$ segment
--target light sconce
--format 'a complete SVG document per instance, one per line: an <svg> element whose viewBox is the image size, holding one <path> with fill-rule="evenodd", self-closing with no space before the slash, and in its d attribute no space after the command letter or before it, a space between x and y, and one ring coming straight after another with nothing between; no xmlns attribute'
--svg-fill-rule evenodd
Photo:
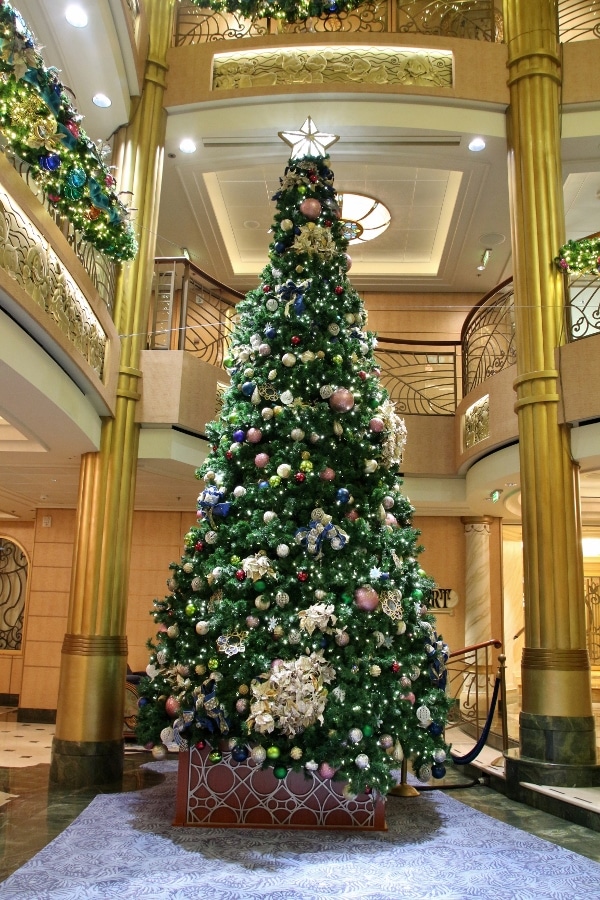
<svg viewBox="0 0 600 900"><path fill-rule="evenodd" d="M486 248L482 253L481 260L476 269L481 272L485 270L491 256L492 251L490 248Z"/></svg>

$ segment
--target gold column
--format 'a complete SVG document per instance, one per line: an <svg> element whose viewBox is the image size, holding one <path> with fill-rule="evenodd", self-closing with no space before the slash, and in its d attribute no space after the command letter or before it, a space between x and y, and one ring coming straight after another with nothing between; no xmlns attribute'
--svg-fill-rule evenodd
<svg viewBox="0 0 600 900"><path fill-rule="evenodd" d="M522 498L525 610L525 645L522 662L523 697L520 730L520 758L566 766L595 764L595 739L591 702L590 670L585 637L583 579L576 467L571 457L569 430L558 422L559 382L554 349L564 342L564 294L562 277L552 262L564 239L564 225L559 126L561 66L557 0L504 0L504 13L510 87L509 132L509 173L513 244L517 348L516 411L518 416ZM533 771L528 780L539 780Z"/></svg>
<svg viewBox="0 0 600 900"><path fill-rule="evenodd" d="M123 717L127 648L125 632L130 551L139 436L139 427L135 422L136 404L140 397L140 352L145 347L167 116L162 106L167 72L166 58L172 35L175 0L145 0L149 32L149 46L142 95L134 100L130 124L118 135L113 159L118 169L119 188L132 194L139 251L135 261L122 267L117 281L114 318L121 337L119 374L114 418L103 421L100 452L82 457L80 487L67 631L63 642L56 729L52 752L51 779L58 783L79 786L105 783L121 777L123 766Z"/></svg>

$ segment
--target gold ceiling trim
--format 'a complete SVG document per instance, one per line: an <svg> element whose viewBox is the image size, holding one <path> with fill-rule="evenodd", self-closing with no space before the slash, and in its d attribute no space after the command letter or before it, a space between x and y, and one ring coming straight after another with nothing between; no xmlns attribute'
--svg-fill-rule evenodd
<svg viewBox="0 0 600 900"><path fill-rule="evenodd" d="M342 46L338 47L301 48L242 51L215 54L213 60L212 87L213 91L297 84L322 84L327 83L419 86L424 87L449 88L453 86L453 58L451 52L442 50L362 46Z"/></svg>

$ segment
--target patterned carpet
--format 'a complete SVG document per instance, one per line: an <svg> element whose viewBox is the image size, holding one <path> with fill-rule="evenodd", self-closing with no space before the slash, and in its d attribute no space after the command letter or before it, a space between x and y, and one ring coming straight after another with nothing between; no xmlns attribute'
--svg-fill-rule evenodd
<svg viewBox="0 0 600 900"><path fill-rule="evenodd" d="M149 763L151 769L166 774L162 783L138 792L99 795L59 837L0 885L0 898L27 900L112 900L334 900L352 898L359 900L467 900L474 897L488 900L591 900L600 897L600 865L482 814L437 790L411 799L389 798L387 834L235 829L174 828L170 824L174 803L176 762Z"/></svg>

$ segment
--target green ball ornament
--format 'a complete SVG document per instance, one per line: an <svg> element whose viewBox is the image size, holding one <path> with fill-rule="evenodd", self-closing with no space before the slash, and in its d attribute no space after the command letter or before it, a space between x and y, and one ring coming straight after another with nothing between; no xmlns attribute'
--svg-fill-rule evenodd
<svg viewBox="0 0 600 900"><path fill-rule="evenodd" d="M412 597L416 600L421 600L423 597L423 592L421 589L417 588L412 592Z"/></svg>
<svg viewBox="0 0 600 900"><path fill-rule="evenodd" d="M371 737L373 734L373 727L367 724L362 727L363 735L366 737Z"/></svg>
<svg viewBox="0 0 600 900"><path fill-rule="evenodd" d="M195 614L196 610L195 606L192 604L188 604L185 608L185 612L187 616L191 617Z"/></svg>
<svg viewBox="0 0 600 900"><path fill-rule="evenodd" d="M352 595L346 592L343 592L341 596L342 599L345 604L351 604L355 601Z"/></svg>
<svg viewBox="0 0 600 900"><path fill-rule="evenodd" d="M306 194L306 188L304 185L300 185L298 188L298 192L301 196L302 195Z"/></svg>
<svg viewBox="0 0 600 900"><path fill-rule="evenodd" d="M268 759L278 759L280 755L280 751L278 747L274 746L270 746L266 751Z"/></svg>
<svg viewBox="0 0 600 900"><path fill-rule="evenodd" d="M209 755L208 760L209 758L209 762L215 764L221 762L222 758L222 754L218 751L212 751Z"/></svg>
<svg viewBox="0 0 600 900"><path fill-rule="evenodd" d="M281 483L281 477L277 475L274 475L269 478L269 483L271 487L276 487L280 485Z"/></svg>
<svg viewBox="0 0 600 900"><path fill-rule="evenodd" d="M277 765L279 766L274 767L273 772L274 776L279 779L284 779L287 774L287 767L282 765Z"/></svg>
<svg viewBox="0 0 600 900"><path fill-rule="evenodd" d="M265 582L261 580L257 580L253 585L254 590L258 593L263 592L266 588L266 584Z"/></svg>
<svg viewBox="0 0 600 900"><path fill-rule="evenodd" d="M214 670L218 669L219 665L219 660L215 658L211 658L208 662L208 667L210 670Z"/></svg>

